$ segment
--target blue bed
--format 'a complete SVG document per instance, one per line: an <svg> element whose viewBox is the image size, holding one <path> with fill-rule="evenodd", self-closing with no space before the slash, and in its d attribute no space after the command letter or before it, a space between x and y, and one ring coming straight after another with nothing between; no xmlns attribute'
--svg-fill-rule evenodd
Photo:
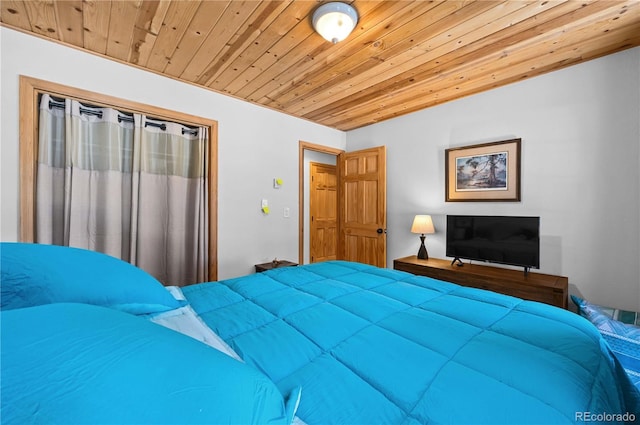
<svg viewBox="0 0 640 425"><path fill-rule="evenodd" d="M249 364L264 372L285 394L298 385L303 389L297 416L309 424L349 423L371 424L456 423L466 424L573 423L584 421L587 413L637 414L639 409L637 393L593 326L574 313L549 306L401 272L355 263L336 261L276 270L220 282L194 285L182 288L186 298L203 319Z"/></svg>
<svg viewBox="0 0 640 425"><path fill-rule="evenodd" d="M175 300L158 282L134 267L101 254L68 248L0 243L2 282L2 347L1 406L2 424L45 423L167 423L288 424L293 420L309 424L553 424L591 422L637 422L640 415L640 396L595 327L581 316L558 308L392 270L341 261L278 269L229 280L191 285L181 289L187 301ZM186 306L198 312L200 318L243 359L243 363L191 338L148 321Z"/></svg>

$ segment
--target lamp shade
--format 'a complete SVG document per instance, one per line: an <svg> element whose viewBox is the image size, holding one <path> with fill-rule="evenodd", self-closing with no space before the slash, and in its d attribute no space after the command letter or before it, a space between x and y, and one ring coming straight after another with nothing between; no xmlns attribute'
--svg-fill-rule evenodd
<svg viewBox="0 0 640 425"><path fill-rule="evenodd" d="M345 39L352 31L355 27L358 21L358 15L355 9L350 5L340 2L329 2L318 7L313 14L312 20L314 29L324 38L334 44Z"/></svg>
<svg viewBox="0 0 640 425"><path fill-rule="evenodd" d="M416 215L413 222L411 229L411 233L427 234L431 234L435 233L435 231L431 216L429 215Z"/></svg>

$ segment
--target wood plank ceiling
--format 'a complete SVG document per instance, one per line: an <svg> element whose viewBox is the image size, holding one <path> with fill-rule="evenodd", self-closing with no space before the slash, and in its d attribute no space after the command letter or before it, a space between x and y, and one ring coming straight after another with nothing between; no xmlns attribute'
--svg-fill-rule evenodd
<svg viewBox="0 0 640 425"><path fill-rule="evenodd" d="M313 31L310 17L321 2L292 0L276 1L197 1L147 0L125 1L87 0L82 1L2 0L0 20L4 26L28 32L90 52L341 130L350 130L632 47L640 45L640 0L452 1L349 1L358 11L360 18L356 29L345 41L332 45Z"/></svg>

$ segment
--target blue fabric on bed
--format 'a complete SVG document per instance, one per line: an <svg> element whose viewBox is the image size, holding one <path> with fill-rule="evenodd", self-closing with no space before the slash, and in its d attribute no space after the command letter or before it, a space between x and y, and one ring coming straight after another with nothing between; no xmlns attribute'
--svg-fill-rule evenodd
<svg viewBox="0 0 640 425"><path fill-rule="evenodd" d="M624 311L591 303L572 294L571 299L578 308L580 314L596 326L611 349L626 371L629 375L631 380L640 391L640 326L637 325L640 321L638 312Z"/></svg>
<svg viewBox="0 0 640 425"><path fill-rule="evenodd" d="M215 283L193 285L182 288L186 298L207 324L231 345L247 363L254 365L272 378L283 392L302 384L302 398L297 416L309 424L369 424L456 423L460 424L579 423L578 413L640 413L640 397L594 327L576 314L550 306L388 269L341 261L334 261L290 268L283 268Z"/></svg>
<svg viewBox="0 0 640 425"><path fill-rule="evenodd" d="M154 314L181 307L184 303L176 300L166 290L161 283L143 270L117 258L97 252L76 248L55 245L0 242L0 272L1 306L3 310L27 307L58 302L74 302L100 305L134 314Z"/></svg>
<svg viewBox="0 0 640 425"><path fill-rule="evenodd" d="M1 357L1 410L2 424L230 424L288 424L293 417L293 406L285 407L282 395L272 381L253 368L191 338L130 314L92 305L59 303L28 308L3 311L0 316L2 335Z"/></svg>

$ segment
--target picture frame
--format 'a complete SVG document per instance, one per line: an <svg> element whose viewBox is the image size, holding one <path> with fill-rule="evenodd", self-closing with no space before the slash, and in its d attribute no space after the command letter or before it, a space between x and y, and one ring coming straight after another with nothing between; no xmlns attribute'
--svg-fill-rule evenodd
<svg viewBox="0 0 640 425"><path fill-rule="evenodd" d="M521 201L520 182L521 160L521 138L473 145L445 150L445 202L517 202Z"/></svg>

